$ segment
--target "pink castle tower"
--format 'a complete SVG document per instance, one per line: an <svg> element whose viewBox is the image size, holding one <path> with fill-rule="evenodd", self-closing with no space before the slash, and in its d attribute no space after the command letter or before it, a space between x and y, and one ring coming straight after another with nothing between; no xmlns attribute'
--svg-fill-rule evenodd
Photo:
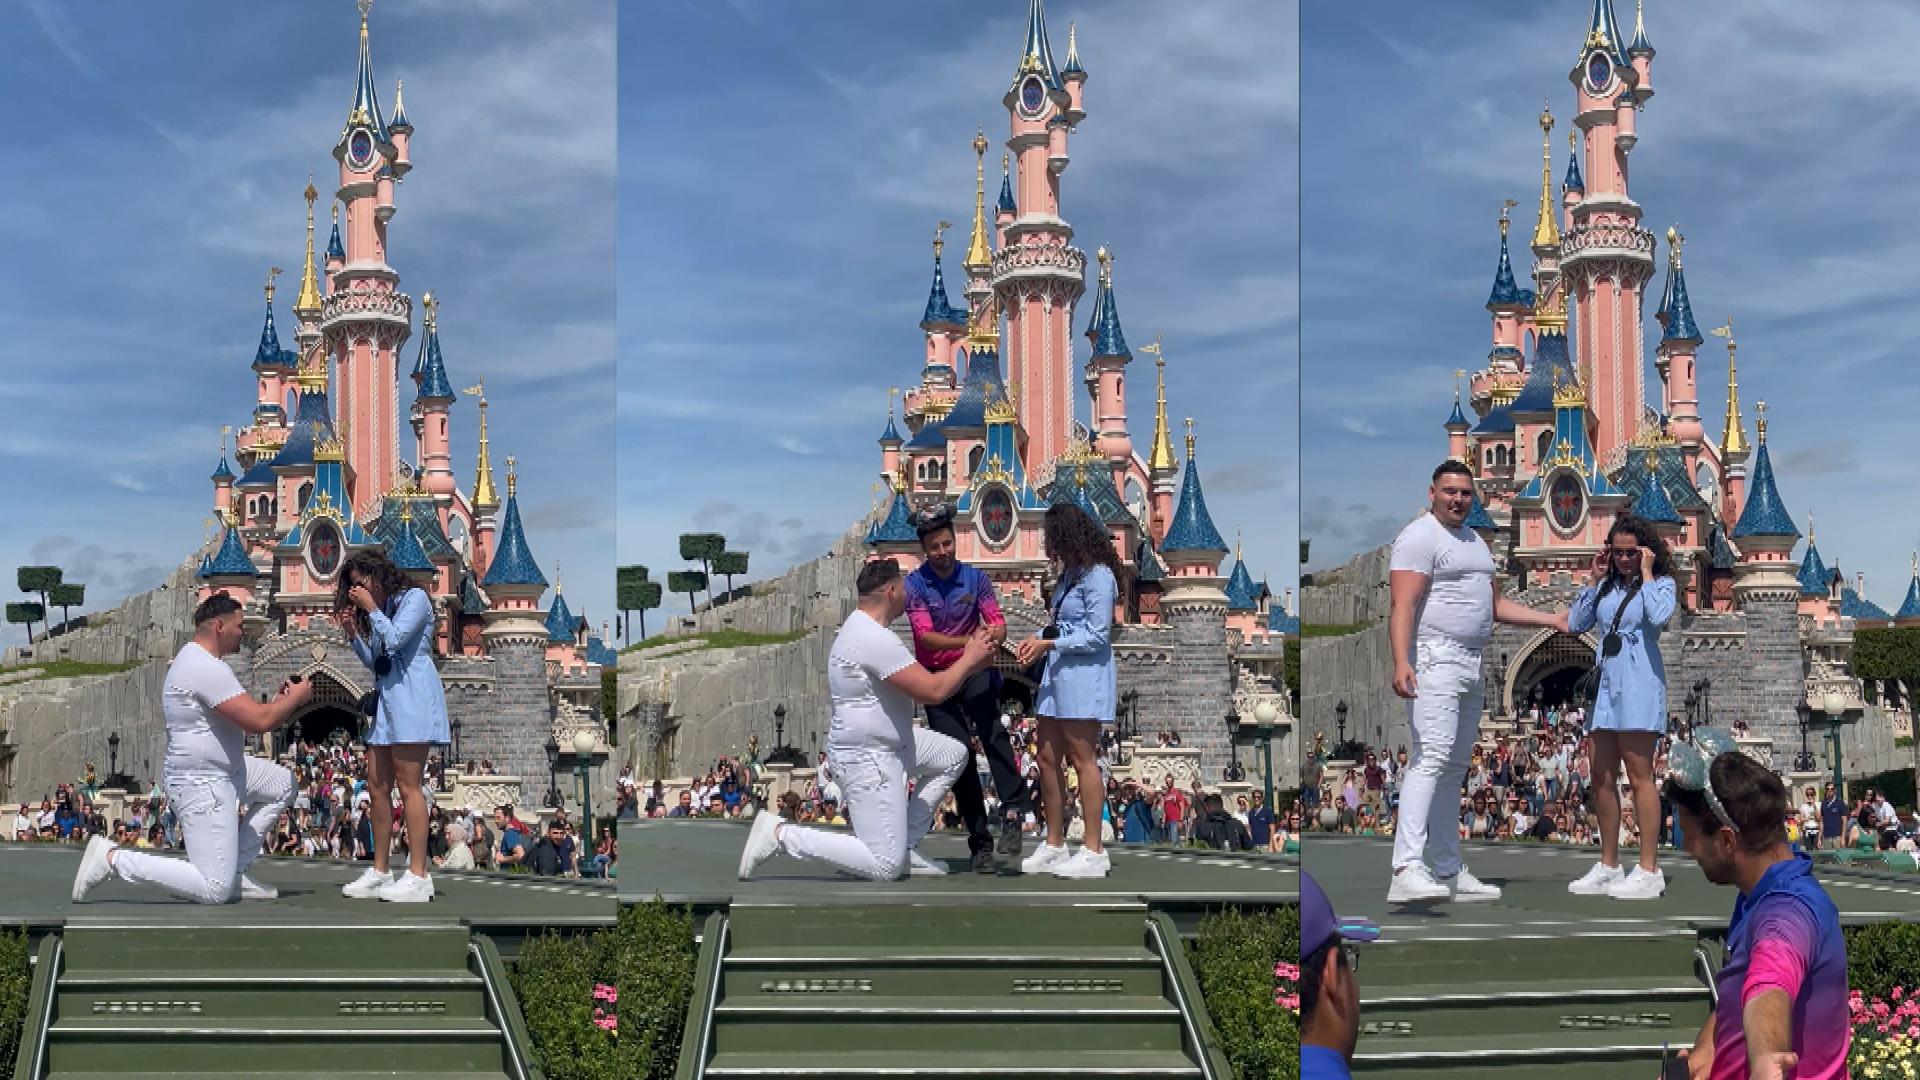
<svg viewBox="0 0 1920 1080"><path fill-rule="evenodd" d="M1014 158L1018 214L1004 229L1004 245L992 256L993 293L1008 322L1005 339L1009 381L1020 387L1020 421L1027 438L1026 460L1043 471L1065 454L1072 434L1074 397L1069 365L1072 307L1085 290L1086 254L1070 245L1074 232L1060 214L1060 177L1067 166L1069 126L1085 115L1080 94L1084 72L1063 81L1048 43L1042 0L1031 0L1026 45L1004 102L1012 130L1007 146Z"/></svg>
<svg viewBox="0 0 1920 1080"><path fill-rule="evenodd" d="M479 429L475 487L470 501L472 513L472 551L470 557L475 573L484 577L489 570L495 548L496 519L500 504L491 468L487 416L488 405L483 380L462 392L478 397Z"/></svg>
<svg viewBox="0 0 1920 1080"><path fill-rule="evenodd" d="M407 149L411 129L397 113L398 131L383 118L374 84L367 16L372 0L360 0L361 20L355 97L333 153L340 166L339 201L346 206L343 265L331 274L332 288L324 302L321 326L338 371L338 400L342 426L348 429L347 458L355 478L349 496L357 507L392 489L398 476L399 421L396 387L397 353L410 334L411 300L397 290L399 275L386 263L388 223L394 213L393 188L398 176L408 170Z"/></svg>
<svg viewBox="0 0 1920 1080"><path fill-rule="evenodd" d="M422 299L426 313L420 354L413 376L418 390L412 413L418 448L416 460L421 463L424 490L434 496L441 525L445 530L452 515L456 485L452 469L450 442L449 410L456 399L446 372L440 346L437 321L439 303L431 292Z"/></svg>

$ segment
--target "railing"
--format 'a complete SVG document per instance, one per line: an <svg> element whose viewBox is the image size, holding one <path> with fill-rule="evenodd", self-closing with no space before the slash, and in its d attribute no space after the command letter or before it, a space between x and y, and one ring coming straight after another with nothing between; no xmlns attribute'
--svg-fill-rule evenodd
<svg viewBox="0 0 1920 1080"><path fill-rule="evenodd" d="M1637 226L1624 224L1591 224L1575 227L1563 240L1561 252L1563 260L1588 250L1597 249L1623 250L1651 258L1656 242L1653 233Z"/></svg>
<svg viewBox="0 0 1920 1080"><path fill-rule="evenodd" d="M324 298L322 310L322 323L328 323L339 318L363 315L386 317L410 323L412 301L406 294L376 290L344 290Z"/></svg>
<svg viewBox="0 0 1920 1080"><path fill-rule="evenodd" d="M25 1050L12 1075L23 1080L38 1080L48 1072L46 1046L57 996L57 983L63 961L63 941L60 935L52 934L43 940L36 956L26 1012L27 1022L32 1025L34 1040L30 1049Z"/></svg>
<svg viewBox="0 0 1920 1080"><path fill-rule="evenodd" d="M1146 920L1146 928L1162 963L1164 974L1180 1014L1184 1040L1200 1069L1204 1080L1225 1080L1234 1075L1230 1064L1220 1047L1209 1017L1205 1012L1197 978L1187 961L1183 946L1170 918L1165 913L1150 913Z"/></svg>
<svg viewBox="0 0 1920 1080"><path fill-rule="evenodd" d="M489 939L475 936L469 939L468 952L481 978L489 1009L500 1029L505 1045L509 1069L516 1080L545 1080L543 1071L530 1062L530 1035L524 1028L524 1019L506 974L506 966Z"/></svg>
<svg viewBox="0 0 1920 1080"><path fill-rule="evenodd" d="M684 1028L680 1054L675 1074L676 1080L702 1080L710 1054L714 1020L729 932L728 917L723 911L707 916L703 930L686 1024Z"/></svg>

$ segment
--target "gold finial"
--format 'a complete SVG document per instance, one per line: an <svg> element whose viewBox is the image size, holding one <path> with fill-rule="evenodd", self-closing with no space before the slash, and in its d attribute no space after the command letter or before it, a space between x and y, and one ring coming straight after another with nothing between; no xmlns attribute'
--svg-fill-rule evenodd
<svg viewBox="0 0 1920 1080"><path fill-rule="evenodd" d="M400 518L403 526L410 529L412 517L411 510L411 500L404 498L400 500Z"/></svg>
<svg viewBox="0 0 1920 1080"><path fill-rule="evenodd" d="M323 391L327 388L329 369L329 358L323 344L315 343L297 367L294 379L295 386L303 392L316 392Z"/></svg>
<svg viewBox="0 0 1920 1080"><path fill-rule="evenodd" d="M1554 124L1554 119L1549 108L1543 105L1543 110L1539 117L1539 123L1542 130L1543 150L1542 178L1537 222L1531 246L1542 253L1549 248L1557 250L1560 243L1560 237L1551 195L1552 183L1552 170L1550 134Z"/></svg>
<svg viewBox="0 0 1920 1080"><path fill-rule="evenodd" d="M1099 279L1102 287L1111 287L1111 267L1114 257L1108 248L1103 245L1096 250L1096 257L1100 266Z"/></svg>
<svg viewBox="0 0 1920 1080"><path fill-rule="evenodd" d="M1236 539L1234 551L1234 557L1237 562L1243 562L1244 558L1242 552L1243 540L1241 528L1236 527Z"/></svg>
<svg viewBox="0 0 1920 1080"><path fill-rule="evenodd" d="M1069 45L1067 55L1067 62L1070 67L1078 62L1077 51L1077 23L1070 21L1069 32Z"/></svg>
<svg viewBox="0 0 1920 1080"><path fill-rule="evenodd" d="M314 206L319 194L313 183L311 173L303 195L306 202L306 248L300 288L293 308L297 315L316 315L320 312L322 300L319 288L315 264L315 239Z"/></svg>
<svg viewBox="0 0 1920 1080"><path fill-rule="evenodd" d="M1757 415L1757 442L1760 446L1766 443L1767 420L1766 416L1767 410L1767 403L1762 399L1756 403Z"/></svg>
<svg viewBox="0 0 1920 1080"><path fill-rule="evenodd" d="M404 79L397 79L394 103L394 113L404 116L403 94L404 84Z"/></svg>
<svg viewBox="0 0 1920 1080"><path fill-rule="evenodd" d="M429 291L423 297L423 305L425 312L425 327L431 332L437 328L437 310L440 302L433 292Z"/></svg>
<svg viewBox="0 0 1920 1080"><path fill-rule="evenodd" d="M894 398L900 394L900 388L896 386L890 386L888 389L889 398L888 405L888 421L890 425L892 421L894 413Z"/></svg>
<svg viewBox="0 0 1920 1080"><path fill-rule="evenodd" d="M473 386L463 389L463 393L478 397L479 427L476 475L472 505L477 509L490 509L499 505L491 468L487 419L488 403L484 395L484 380L480 380Z"/></svg>
<svg viewBox="0 0 1920 1080"><path fill-rule="evenodd" d="M1686 238L1677 230L1677 225L1672 225L1668 230L1666 236L1670 251L1669 256L1670 268L1674 271L1679 271L1682 266L1682 249Z"/></svg>
<svg viewBox="0 0 1920 1080"><path fill-rule="evenodd" d="M983 272L991 267L991 250L989 246L984 205L984 153L989 145L982 127L977 132L972 144L976 157L976 203L972 225L971 241L964 263L968 269Z"/></svg>
<svg viewBox="0 0 1920 1080"><path fill-rule="evenodd" d="M1554 387L1553 402L1555 408L1571 408L1584 406L1587 400L1584 390L1576 378L1569 378L1559 369L1554 369L1553 382Z"/></svg>
<svg viewBox="0 0 1920 1080"><path fill-rule="evenodd" d="M1643 0L1636 0L1635 42L1645 40L1644 17Z"/></svg>
<svg viewBox="0 0 1920 1080"><path fill-rule="evenodd" d="M1456 404L1460 404L1462 391L1462 381L1466 374L1465 369L1457 369L1454 373L1456 378L1455 393Z"/></svg>
<svg viewBox="0 0 1920 1080"><path fill-rule="evenodd" d="M1170 438L1166 405L1165 378L1165 363L1160 336L1157 332L1153 343L1142 347L1142 351L1154 356L1157 372L1157 385L1155 425L1149 462L1151 472L1170 471L1177 467Z"/></svg>
<svg viewBox="0 0 1920 1080"><path fill-rule="evenodd" d="M358 0L358 6L361 16L363 28L365 24L372 4L372 0Z"/></svg>
<svg viewBox="0 0 1920 1080"><path fill-rule="evenodd" d="M940 258L944 244L943 233L952 227L952 223L942 220L937 223L933 243L933 248L936 261Z"/></svg>
<svg viewBox="0 0 1920 1080"><path fill-rule="evenodd" d="M1195 437L1193 433L1194 419L1188 416L1185 420L1186 433L1185 437L1187 457L1190 463L1193 459L1195 447Z"/></svg>
<svg viewBox="0 0 1920 1080"><path fill-rule="evenodd" d="M1808 540L1809 548L1813 547L1815 543L1814 515L1812 511L1808 511Z"/></svg>
<svg viewBox="0 0 1920 1080"><path fill-rule="evenodd" d="M1728 389L1725 429L1722 442L1723 456L1744 455L1748 450L1738 402L1737 366L1736 362L1737 344L1733 335L1733 321L1730 316L1723 326L1714 328L1709 332L1714 336L1726 338L1728 343L1729 366Z"/></svg>
<svg viewBox="0 0 1920 1080"><path fill-rule="evenodd" d="M276 290L275 279L284 271L276 266L269 269L265 285L265 294L267 302L271 305Z"/></svg>
<svg viewBox="0 0 1920 1080"><path fill-rule="evenodd" d="M1503 206L1498 220L1501 234L1503 239L1507 236L1510 224L1510 211L1518 204L1515 200L1507 199L1503 201Z"/></svg>
<svg viewBox="0 0 1920 1080"><path fill-rule="evenodd" d="M511 498L515 497L517 489L517 459L513 454L506 457L508 497Z"/></svg>

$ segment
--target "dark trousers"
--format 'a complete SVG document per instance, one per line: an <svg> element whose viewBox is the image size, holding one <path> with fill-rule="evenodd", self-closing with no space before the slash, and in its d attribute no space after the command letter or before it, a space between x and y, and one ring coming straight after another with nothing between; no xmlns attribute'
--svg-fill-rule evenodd
<svg viewBox="0 0 1920 1080"><path fill-rule="evenodd" d="M1023 815L1030 806L1030 796L1015 757L1008 734L999 722L998 673L988 668L969 677L951 698L925 708L930 729L970 746L977 737L986 754L1003 815ZM986 819L984 789L970 755L968 766L961 774L952 789L958 811L968 831L971 851L990 850L993 842Z"/></svg>

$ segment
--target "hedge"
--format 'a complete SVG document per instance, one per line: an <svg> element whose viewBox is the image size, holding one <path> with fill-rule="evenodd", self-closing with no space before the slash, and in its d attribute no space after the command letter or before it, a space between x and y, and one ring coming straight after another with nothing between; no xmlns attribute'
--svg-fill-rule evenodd
<svg viewBox="0 0 1920 1080"><path fill-rule="evenodd" d="M1299 908L1293 905L1252 915L1233 909L1203 920L1192 948L1193 964L1208 1010L1237 1076L1247 1080L1296 1080L1299 1076L1299 1033L1296 1015L1276 1002L1275 969L1282 962L1299 962Z"/></svg>

